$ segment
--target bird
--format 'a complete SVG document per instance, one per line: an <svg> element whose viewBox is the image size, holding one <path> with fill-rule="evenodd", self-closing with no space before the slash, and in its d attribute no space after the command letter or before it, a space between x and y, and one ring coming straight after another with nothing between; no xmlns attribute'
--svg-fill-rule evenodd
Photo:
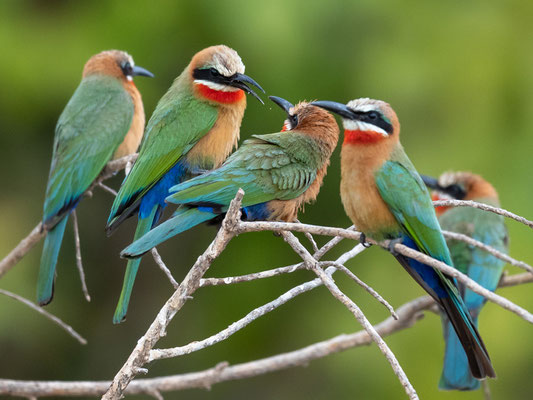
<svg viewBox="0 0 533 400"><path fill-rule="evenodd" d="M133 82L135 76L154 77L151 72L134 64L133 58L127 53L119 50L107 50L92 56L83 67L82 80L59 117L55 130L52 159L45 197L42 225L42 229L47 231L41 258L37 287L37 301L41 306L50 303L53 297L56 265L68 217L78 204L83 194L109 161L136 152L144 131L145 117L141 95Z"/></svg>
<svg viewBox="0 0 533 400"><path fill-rule="evenodd" d="M504 254L508 254L509 237L503 216L470 207L437 207L436 212L442 229L454 232L462 233L496 249ZM500 208L499 195L492 185L479 175L469 172L445 172L437 179L422 175L422 179L432 191L433 200L453 199L460 200L470 200ZM505 266L505 262L479 248L470 246L463 242L448 238L447 242L455 268L467 275L482 286L489 290L494 291L498 285ZM443 369L439 383L439 388L443 390L477 390L480 386L480 382L472 376L469 369L466 355L447 317L443 314L443 328L446 345ZM459 283L460 293L476 326L481 309L487 300Z"/></svg>
<svg viewBox="0 0 533 400"><path fill-rule="evenodd" d="M457 289L455 279L433 268L397 253L393 246L399 242L447 264L454 266L443 236L427 189L405 152L399 140L400 126L397 115L387 102L361 97L345 104L329 101L316 101L311 103L342 116L344 139L341 152L341 176L340 195L346 212L356 227L362 232L361 241L365 244L367 235L377 241L388 239L392 240L389 250L419 285L431 295L449 318L467 353L470 369L476 379L496 376L485 346Z"/></svg>
<svg viewBox="0 0 533 400"><path fill-rule="evenodd" d="M246 106L245 92L254 96L262 103L261 99L247 84L252 85L265 92L256 81L244 74L245 66L236 51L224 45L207 47L195 54L190 62L159 101L147 125L137 160L123 182L113 203L106 228L108 236L127 218L138 213L138 222L134 237L138 239L156 225L166 204L164 200L168 195L169 188L196 175L220 166L237 144L242 120ZM141 259L128 261L122 289L113 319L113 323L120 323L125 319L134 282Z"/></svg>
<svg viewBox="0 0 533 400"><path fill-rule="evenodd" d="M306 102L301 102L295 105L280 97L270 96L271 100L285 110L287 117L280 132L262 135L252 135L219 169L214 170L173 187L166 202L179 205L174 216L149 232L122 251L121 256L131 258L140 256L162 242L203 222L221 220L238 190L242 188L245 192L242 202L242 218L249 221L264 220L292 222L296 220L298 212L307 203L315 201L327 171L330 157L337 144L339 133L338 127L332 115L325 111Z"/></svg>

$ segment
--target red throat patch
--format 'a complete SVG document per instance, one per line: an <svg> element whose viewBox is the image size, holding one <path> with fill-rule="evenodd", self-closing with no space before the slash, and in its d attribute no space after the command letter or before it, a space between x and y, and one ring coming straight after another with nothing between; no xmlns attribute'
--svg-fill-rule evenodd
<svg viewBox="0 0 533 400"><path fill-rule="evenodd" d="M244 91L240 89L236 91L221 91L213 89L205 85L201 84L197 84L199 92L203 97L208 99L219 103L228 104L235 103L243 99L245 95Z"/></svg>
<svg viewBox="0 0 533 400"><path fill-rule="evenodd" d="M350 130L344 130L344 140L343 144L355 144L362 145L376 143L386 138L380 133L372 131Z"/></svg>

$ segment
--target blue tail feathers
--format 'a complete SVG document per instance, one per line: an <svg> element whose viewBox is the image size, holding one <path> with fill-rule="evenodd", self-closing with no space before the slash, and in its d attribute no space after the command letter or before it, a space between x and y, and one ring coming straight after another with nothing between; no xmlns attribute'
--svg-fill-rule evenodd
<svg viewBox="0 0 533 400"><path fill-rule="evenodd" d="M451 323L445 318L443 325L444 333L446 344L443 369L439 383L439 389L444 390L477 390L480 386L480 381L473 377L469 367L467 356L457 335Z"/></svg>
<svg viewBox="0 0 533 400"><path fill-rule="evenodd" d="M52 300L54 287L56 265L68 218L67 214L56 226L49 231L45 239L42 253L38 280L37 289L37 301L39 305L46 305Z"/></svg>
<svg viewBox="0 0 533 400"><path fill-rule="evenodd" d="M215 218L217 214L195 208L179 208L173 216L173 217L156 227L139 239L136 240L121 252L121 256L129 258L139 257L151 249L169 238L185 231L201 223L209 220Z"/></svg>

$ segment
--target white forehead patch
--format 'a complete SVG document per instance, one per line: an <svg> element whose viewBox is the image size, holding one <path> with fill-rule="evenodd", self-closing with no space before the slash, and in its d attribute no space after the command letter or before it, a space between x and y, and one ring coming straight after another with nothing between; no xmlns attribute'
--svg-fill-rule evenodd
<svg viewBox="0 0 533 400"><path fill-rule="evenodd" d="M365 122L354 120L347 119L343 119L343 125L345 130L352 131L362 131L375 132L380 134L385 137L389 136L386 131L379 127Z"/></svg>
<svg viewBox="0 0 533 400"><path fill-rule="evenodd" d="M368 98L360 98L358 99L354 99L347 103L347 106L351 109L355 111L365 112L374 111L378 111L383 113L383 109L387 107L387 103L382 101Z"/></svg>
<svg viewBox="0 0 533 400"><path fill-rule="evenodd" d="M231 76L237 73L244 74L245 67L240 57L236 51L225 46L213 55L213 67L216 68L219 73L227 77Z"/></svg>
<svg viewBox="0 0 533 400"><path fill-rule="evenodd" d="M441 175L438 180L440 186L446 187L447 186L458 183L458 177L455 173L451 172L446 172L442 174Z"/></svg>

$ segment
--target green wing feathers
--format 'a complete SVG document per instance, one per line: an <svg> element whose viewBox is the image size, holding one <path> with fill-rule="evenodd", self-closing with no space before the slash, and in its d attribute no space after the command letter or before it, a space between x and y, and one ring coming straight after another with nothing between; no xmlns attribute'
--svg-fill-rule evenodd
<svg viewBox="0 0 533 400"><path fill-rule="evenodd" d="M75 205L79 197L96 178L123 140L131 125L134 110L132 100L128 93L124 90L120 82L113 78L97 75L84 79L65 108L59 119L56 129L52 161L44 206L44 221L52 227L62 215Z"/></svg>

